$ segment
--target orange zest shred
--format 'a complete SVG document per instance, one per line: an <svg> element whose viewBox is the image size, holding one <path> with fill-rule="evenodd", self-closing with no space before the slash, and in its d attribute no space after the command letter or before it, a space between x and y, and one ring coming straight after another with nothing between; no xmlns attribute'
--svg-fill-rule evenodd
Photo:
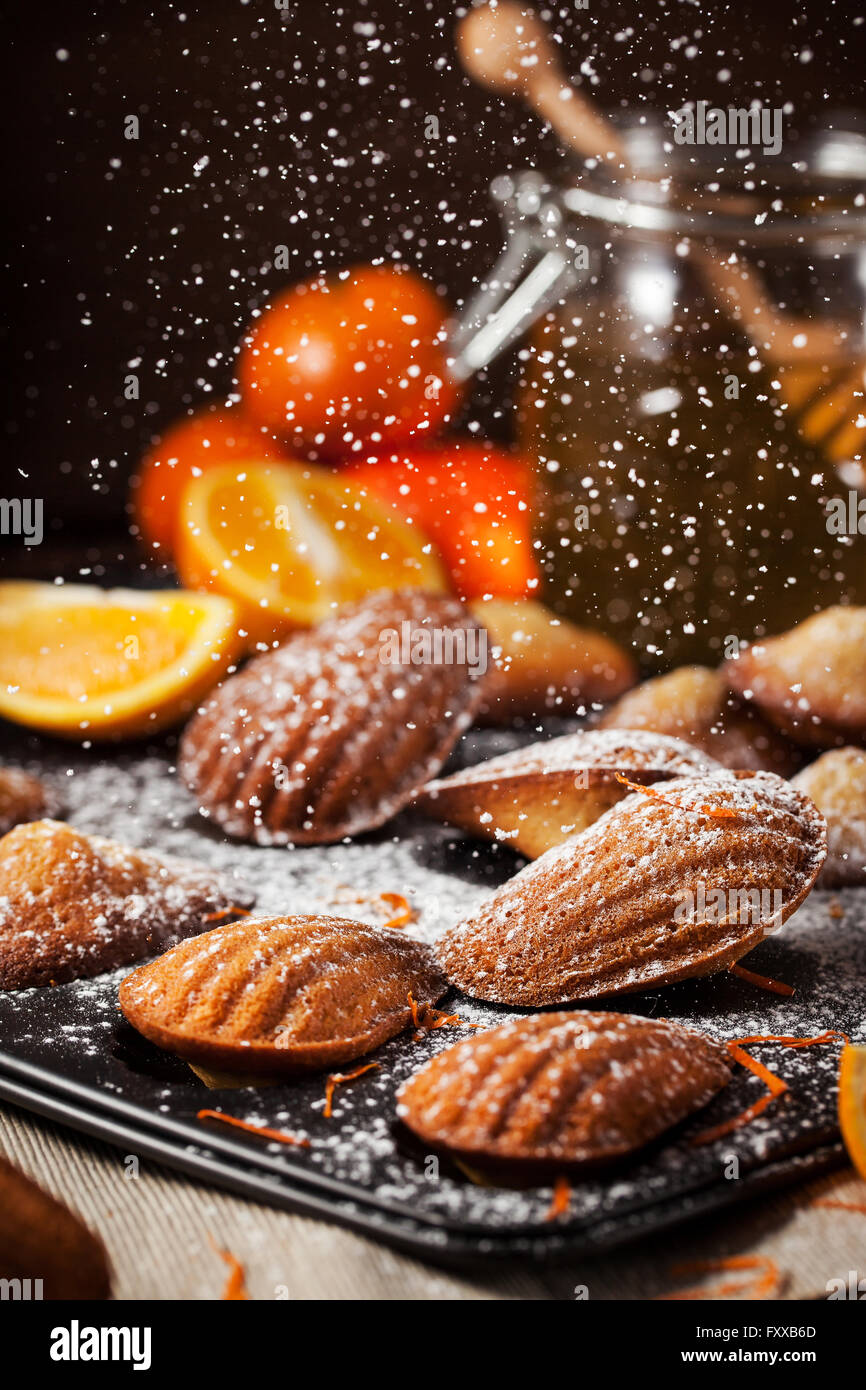
<svg viewBox="0 0 866 1390"><path fill-rule="evenodd" d="M483 1187L495 1187L496 1183L483 1172L466 1164L461 1160L454 1158L452 1160L457 1168L475 1185Z"/></svg>
<svg viewBox="0 0 866 1390"><path fill-rule="evenodd" d="M748 982L768 991L784 996L789 997L794 995L795 989L791 986L753 972L739 964L735 964L729 967L729 972Z"/></svg>
<svg viewBox="0 0 866 1390"><path fill-rule="evenodd" d="M773 1101L789 1089L786 1083L749 1054L733 1044L729 1043L727 1048L735 1060L752 1072L768 1087L767 1093L737 1115L694 1137L691 1141L693 1145L702 1145L713 1141L746 1125L763 1113Z"/></svg>
<svg viewBox="0 0 866 1390"><path fill-rule="evenodd" d="M200 1121L215 1120L262 1138L279 1142L287 1145L308 1148L311 1140L296 1136L284 1131L269 1128L244 1121L220 1111L208 1109L203 1109L197 1112L196 1118Z"/></svg>
<svg viewBox="0 0 866 1390"><path fill-rule="evenodd" d="M398 929L411 923L415 919L415 914L407 898L402 894L395 892L383 892L379 895L383 902L395 911L395 915L382 925L386 928Z"/></svg>
<svg viewBox="0 0 866 1390"><path fill-rule="evenodd" d="M866 1215L866 1203L848 1202L843 1200L833 1199L824 1199L813 1202L812 1206L831 1209L842 1210L856 1213Z"/></svg>
<svg viewBox="0 0 866 1390"><path fill-rule="evenodd" d="M781 1283L781 1276L777 1265L770 1257L755 1255L751 1256L735 1256L686 1262L673 1267L670 1273L675 1277L680 1275L743 1271L755 1271L750 1279L725 1281L710 1288L689 1288L658 1296L663 1301L714 1299L748 1291L751 1298L765 1298L778 1291Z"/></svg>
<svg viewBox="0 0 866 1390"><path fill-rule="evenodd" d="M774 1092L769 1092L744 1110L729 1120L721 1123L693 1137L690 1142L694 1146L700 1146L711 1143L745 1126L761 1115L778 1095L788 1090L784 1083L780 1083L781 1089Z"/></svg>
<svg viewBox="0 0 866 1390"><path fill-rule="evenodd" d="M339 885L329 899L329 904L333 906L351 904L365 907L379 916L381 903L393 914L381 925L387 928L399 929L415 921L418 914L405 896L398 892L382 892L375 894L360 892L348 885Z"/></svg>
<svg viewBox="0 0 866 1390"><path fill-rule="evenodd" d="M837 1030L827 1030L823 1034L812 1037L802 1038L784 1035L753 1035L733 1040L728 1046L736 1045L741 1046L763 1043L774 1042L792 1048L800 1048L827 1043L836 1040L849 1041L846 1034Z"/></svg>
<svg viewBox="0 0 866 1390"><path fill-rule="evenodd" d="M552 1198L545 1220L549 1222L556 1220L568 1214L570 1206L572 1191L571 1184L566 1176L560 1175L555 1179Z"/></svg>
<svg viewBox="0 0 866 1390"><path fill-rule="evenodd" d="M341 1084L351 1082L368 1072L378 1068L380 1064L374 1062L360 1066L348 1074L334 1073L329 1075L326 1080L325 1103L323 1114L325 1118L331 1118L333 1113L333 1098L336 1087Z"/></svg>
<svg viewBox="0 0 866 1390"><path fill-rule="evenodd" d="M620 772L616 772L615 777L618 782L627 787L632 791L641 793L649 797L656 798L665 802L670 805L674 805L674 803L668 802L661 792L651 785L646 785L633 782Z"/></svg>
<svg viewBox="0 0 866 1390"><path fill-rule="evenodd" d="M614 774L617 781L631 790L662 801L678 810L693 809L712 818L723 819L735 819L741 815L757 812L759 808L755 802L750 807L727 807L703 803L693 808L686 808L670 800L653 785L644 785L630 781L624 774L618 772Z"/></svg>
<svg viewBox="0 0 866 1390"><path fill-rule="evenodd" d="M475 1029L484 1028L482 1024L467 1023L455 1014L447 1014L437 1009L429 1002L420 1004L416 1002L410 990L407 996L413 1024L416 1029L416 1038L426 1031L431 1031L447 1026L462 1026Z"/></svg>
<svg viewBox="0 0 866 1390"><path fill-rule="evenodd" d="M750 814L758 812L759 808L756 802L747 807L725 807L708 804L700 804L696 809L710 817L721 819L734 819L743 814Z"/></svg>
<svg viewBox="0 0 866 1390"><path fill-rule="evenodd" d="M206 922L210 922L217 921L236 916L243 917L248 917L252 915L251 911L237 906L231 906L223 910L205 914L202 920Z"/></svg>
<svg viewBox="0 0 866 1390"><path fill-rule="evenodd" d="M249 1301L250 1296L246 1288L244 1267L230 1251L223 1249L209 1235L210 1245L229 1267L229 1274L223 1290L222 1301Z"/></svg>
<svg viewBox="0 0 866 1390"><path fill-rule="evenodd" d="M694 1136L690 1142L696 1146L710 1143L746 1125L763 1113L774 1100L789 1091L788 1084L743 1049L745 1045L774 1042L793 1048L800 1048L844 1039L845 1035L834 1030L828 1030L823 1034L808 1038L799 1038L780 1035L755 1035L729 1041L726 1046L733 1059L757 1076L767 1087L767 1093L734 1117Z"/></svg>

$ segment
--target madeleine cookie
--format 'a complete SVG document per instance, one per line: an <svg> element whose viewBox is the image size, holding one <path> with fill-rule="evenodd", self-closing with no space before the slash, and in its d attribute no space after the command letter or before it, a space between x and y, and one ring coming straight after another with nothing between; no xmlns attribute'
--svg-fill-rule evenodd
<svg viewBox="0 0 866 1390"><path fill-rule="evenodd" d="M4 835L17 825L57 815L58 807L56 797L40 780L21 770L9 767L0 767L0 836Z"/></svg>
<svg viewBox="0 0 866 1390"><path fill-rule="evenodd" d="M253 900L227 877L206 867L137 850L102 837L86 835L61 822L41 821L17 827L0 841L0 989L21 989L89 977L141 958L207 926L212 914L228 916Z"/></svg>
<svg viewBox="0 0 866 1390"><path fill-rule="evenodd" d="M570 836L585 829L612 806L629 795L629 789L618 777L645 784L690 775L703 775L720 767L712 758L681 741L640 730L587 730L525 747L427 784L415 803L426 814L486 839L505 842L533 859Z"/></svg>
<svg viewBox="0 0 866 1390"><path fill-rule="evenodd" d="M369 1052L407 1027L412 1019L410 993L416 1004L434 1003L448 987L431 949L401 932L351 920L313 915L250 919L220 927L182 944L132 973L120 985L119 1004L128 1021L152 1043L206 1069L252 1075L292 1075L339 1066Z"/></svg>
<svg viewBox="0 0 866 1390"><path fill-rule="evenodd" d="M566 715L579 712L591 703L609 701L628 689L637 679L637 666L625 649L599 632L575 626L536 601L490 598L473 602L470 609L489 632L491 664L484 701L479 714L481 722L493 724L509 723L516 717L537 718L549 714Z"/></svg>
<svg viewBox="0 0 866 1390"><path fill-rule="evenodd" d="M646 681L617 700L598 720L599 728L646 729L684 740L707 753L723 766L733 769L764 770L787 776L799 768L802 758L797 749L754 710L744 706L732 696L721 672L693 664Z"/></svg>
<svg viewBox="0 0 866 1390"><path fill-rule="evenodd" d="M586 831L547 852L506 883L474 915L445 934L437 948L450 981L472 997L522 1007L562 1004L648 989L726 969L785 921L811 890L826 855L826 824L814 804L801 792L773 774L724 772L643 788L612 809Z"/></svg>
<svg viewBox="0 0 866 1390"><path fill-rule="evenodd" d="M850 747L827 751L794 779L794 785L811 798L826 818L828 827L828 855L819 880L819 886L834 887L850 885L866 886L866 750Z"/></svg>
<svg viewBox="0 0 866 1390"><path fill-rule="evenodd" d="M704 1034L661 1020L604 1012L560 1012L529 1016L480 1034L437 1054L404 1084L397 1095L398 1116L424 1143L474 1163L553 1165L557 1168L602 1165L639 1149L709 1101L730 1079L731 1061L724 1047Z"/></svg>
<svg viewBox="0 0 866 1390"><path fill-rule="evenodd" d="M100 1300L110 1297L110 1271L103 1243L88 1230L77 1216L0 1156L0 1281L27 1281L28 1293L22 1292L21 1297L50 1300Z"/></svg>
<svg viewBox="0 0 866 1390"><path fill-rule="evenodd" d="M866 607L836 606L814 615L785 634L756 643L744 649L737 658L728 661L722 671L732 690L753 702L772 723L806 746L826 747L866 742Z"/></svg>
<svg viewBox="0 0 866 1390"><path fill-rule="evenodd" d="M461 733L470 725L482 695L483 635L478 624L456 599L412 591L400 594L378 593L254 660L220 687L189 725L182 740L180 769L205 814L230 835L264 844L315 844L332 842L380 826L393 817L439 769Z"/></svg>

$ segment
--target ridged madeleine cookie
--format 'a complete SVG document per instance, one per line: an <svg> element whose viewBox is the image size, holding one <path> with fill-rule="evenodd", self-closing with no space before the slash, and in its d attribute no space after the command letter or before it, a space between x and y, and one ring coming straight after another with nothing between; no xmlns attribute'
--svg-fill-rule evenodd
<svg viewBox="0 0 866 1390"><path fill-rule="evenodd" d="M128 1021L151 1042L205 1068L254 1075L293 1075L342 1065L372 1050L407 1027L412 1017L409 993L418 1004L436 1002L448 985L431 949L398 931L344 919L313 915L248 920L223 926L181 944L158 959L139 968L120 984L119 1003Z"/></svg>
<svg viewBox="0 0 866 1390"><path fill-rule="evenodd" d="M720 671L692 664L646 681L624 695L605 711L597 723L599 728L644 729L682 739L705 752L723 766L731 769L766 770L787 777L801 765L802 757L798 749L754 710L745 706L730 694L726 681Z"/></svg>
<svg viewBox="0 0 866 1390"><path fill-rule="evenodd" d="M426 814L486 839L505 842L533 859L572 835L582 831L629 794L629 788L618 780L618 774L632 781L648 784L688 775L704 775L720 767L712 758L679 740L641 730L587 730L525 747L427 784L415 803Z"/></svg>
<svg viewBox="0 0 866 1390"><path fill-rule="evenodd" d="M732 690L755 703L767 719L798 742L811 747L826 747L866 742L866 606L835 606L811 617L783 635L752 644L724 666L724 675Z"/></svg>
<svg viewBox="0 0 866 1390"><path fill-rule="evenodd" d="M772 773L724 773L678 780L637 792L608 812L589 829L544 854L501 887L473 916L447 933L439 943L439 955L450 981L475 998L524 1007L563 1004L652 988L727 968L787 919L812 888L826 855L826 824L815 806L804 794Z"/></svg>
<svg viewBox="0 0 866 1390"><path fill-rule="evenodd" d="M22 1292L21 1297L50 1300L103 1300L110 1296L110 1271L103 1243L85 1227L80 1218L0 1156L0 1280L29 1281L29 1293Z"/></svg>
<svg viewBox="0 0 866 1390"><path fill-rule="evenodd" d="M824 753L794 779L794 785L811 798L826 818L828 827L828 855L819 880L821 887L866 886L866 750L852 747L846 747Z"/></svg>
<svg viewBox="0 0 866 1390"><path fill-rule="evenodd" d="M605 1012L558 1012L527 1017L479 1034L436 1055L403 1085L397 1097L398 1115L424 1143L472 1162L542 1164L568 1168L606 1164L640 1148L709 1101L730 1079L730 1060L723 1046L705 1035L663 1020Z"/></svg>
<svg viewBox="0 0 866 1390"><path fill-rule="evenodd" d="M41 821L19 826L0 840L0 989L21 989L88 977L141 958L207 926L209 914L226 914L250 904L253 898L229 878L203 866L138 850L102 837L87 835L61 822Z"/></svg>
<svg viewBox="0 0 866 1390"><path fill-rule="evenodd" d="M332 842L380 826L394 816L439 769L458 738L471 722L483 692L483 632L457 599L411 591L399 594L378 593L256 659L222 685L186 729L181 748L180 770L206 815L230 835L264 844L312 844Z"/></svg>

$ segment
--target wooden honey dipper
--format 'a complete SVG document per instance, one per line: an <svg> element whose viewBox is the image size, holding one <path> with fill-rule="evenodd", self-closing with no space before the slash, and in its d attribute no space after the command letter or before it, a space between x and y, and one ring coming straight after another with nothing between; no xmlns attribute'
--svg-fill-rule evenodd
<svg viewBox="0 0 866 1390"><path fill-rule="evenodd" d="M757 273L741 260L731 262L700 247L691 252L717 303L732 320L743 327L777 375L781 393L803 438L834 465L862 452L866 430L863 362L840 361L841 337L829 326L782 314L767 295ZM618 131L596 105L571 85L547 27L535 12L511 0L495 0L469 10L457 30L457 51L468 74L490 90L522 100L553 128L562 141L585 157L616 163L626 176L631 172L624 142ZM828 384L827 365L835 360L841 364ZM808 344L809 357L804 359L802 344Z"/></svg>

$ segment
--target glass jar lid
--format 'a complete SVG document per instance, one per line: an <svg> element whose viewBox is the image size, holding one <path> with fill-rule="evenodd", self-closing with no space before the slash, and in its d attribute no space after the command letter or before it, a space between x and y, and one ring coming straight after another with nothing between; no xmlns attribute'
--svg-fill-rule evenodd
<svg viewBox="0 0 866 1390"><path fill-rule="evenodd" d="M677 143L682 121L664 125L646 120L622 130L628 168L616 170L602 161L582 162L555 187L548 183L549 197L559 197L564 211L574 217L591 218L651 234L689 236L748 245L819 237L861 238L866 230L866 136L852 128L826 128L790 142L755 121L747 131L758 139L781 140L777 150L761 144L707 143L711 133L736 136L747 133L740 118L751 111L760 117L762 109L709 108L701 101L694 111L689 108L689 143ZM499 184L498 197L505 197L505 185Z"/></svg>
<svg viewBox="0 0 866 1390"><path fill-rule="evenodd" d="M670 243L687 255L694 240L700 255L704 247L748 254L750 250L817 246L822 256L857 256L860 279L866 284L866 137L848 124L825 128L800 139L780 142L779 147L707 143L710 128L719 131L724 109L717 110L717 125L713 128L703 102L692 113L694 143L678 142L675 125L642 119L621 129L621 141L627 158L619 170L602 160L567 161L556 180L532 170L500 176L490 185L507 230L504 252L450 333L451 369L456 380L465 380L516 341L538 318L576 289L589 273L584 242L588 224ZM740 135L745 128L733 119L742 115L732 108L731 126L721 133ZM773 132L756 120L750 133L773 140ZM704 257L709 274L719 269Z"/></svg>

